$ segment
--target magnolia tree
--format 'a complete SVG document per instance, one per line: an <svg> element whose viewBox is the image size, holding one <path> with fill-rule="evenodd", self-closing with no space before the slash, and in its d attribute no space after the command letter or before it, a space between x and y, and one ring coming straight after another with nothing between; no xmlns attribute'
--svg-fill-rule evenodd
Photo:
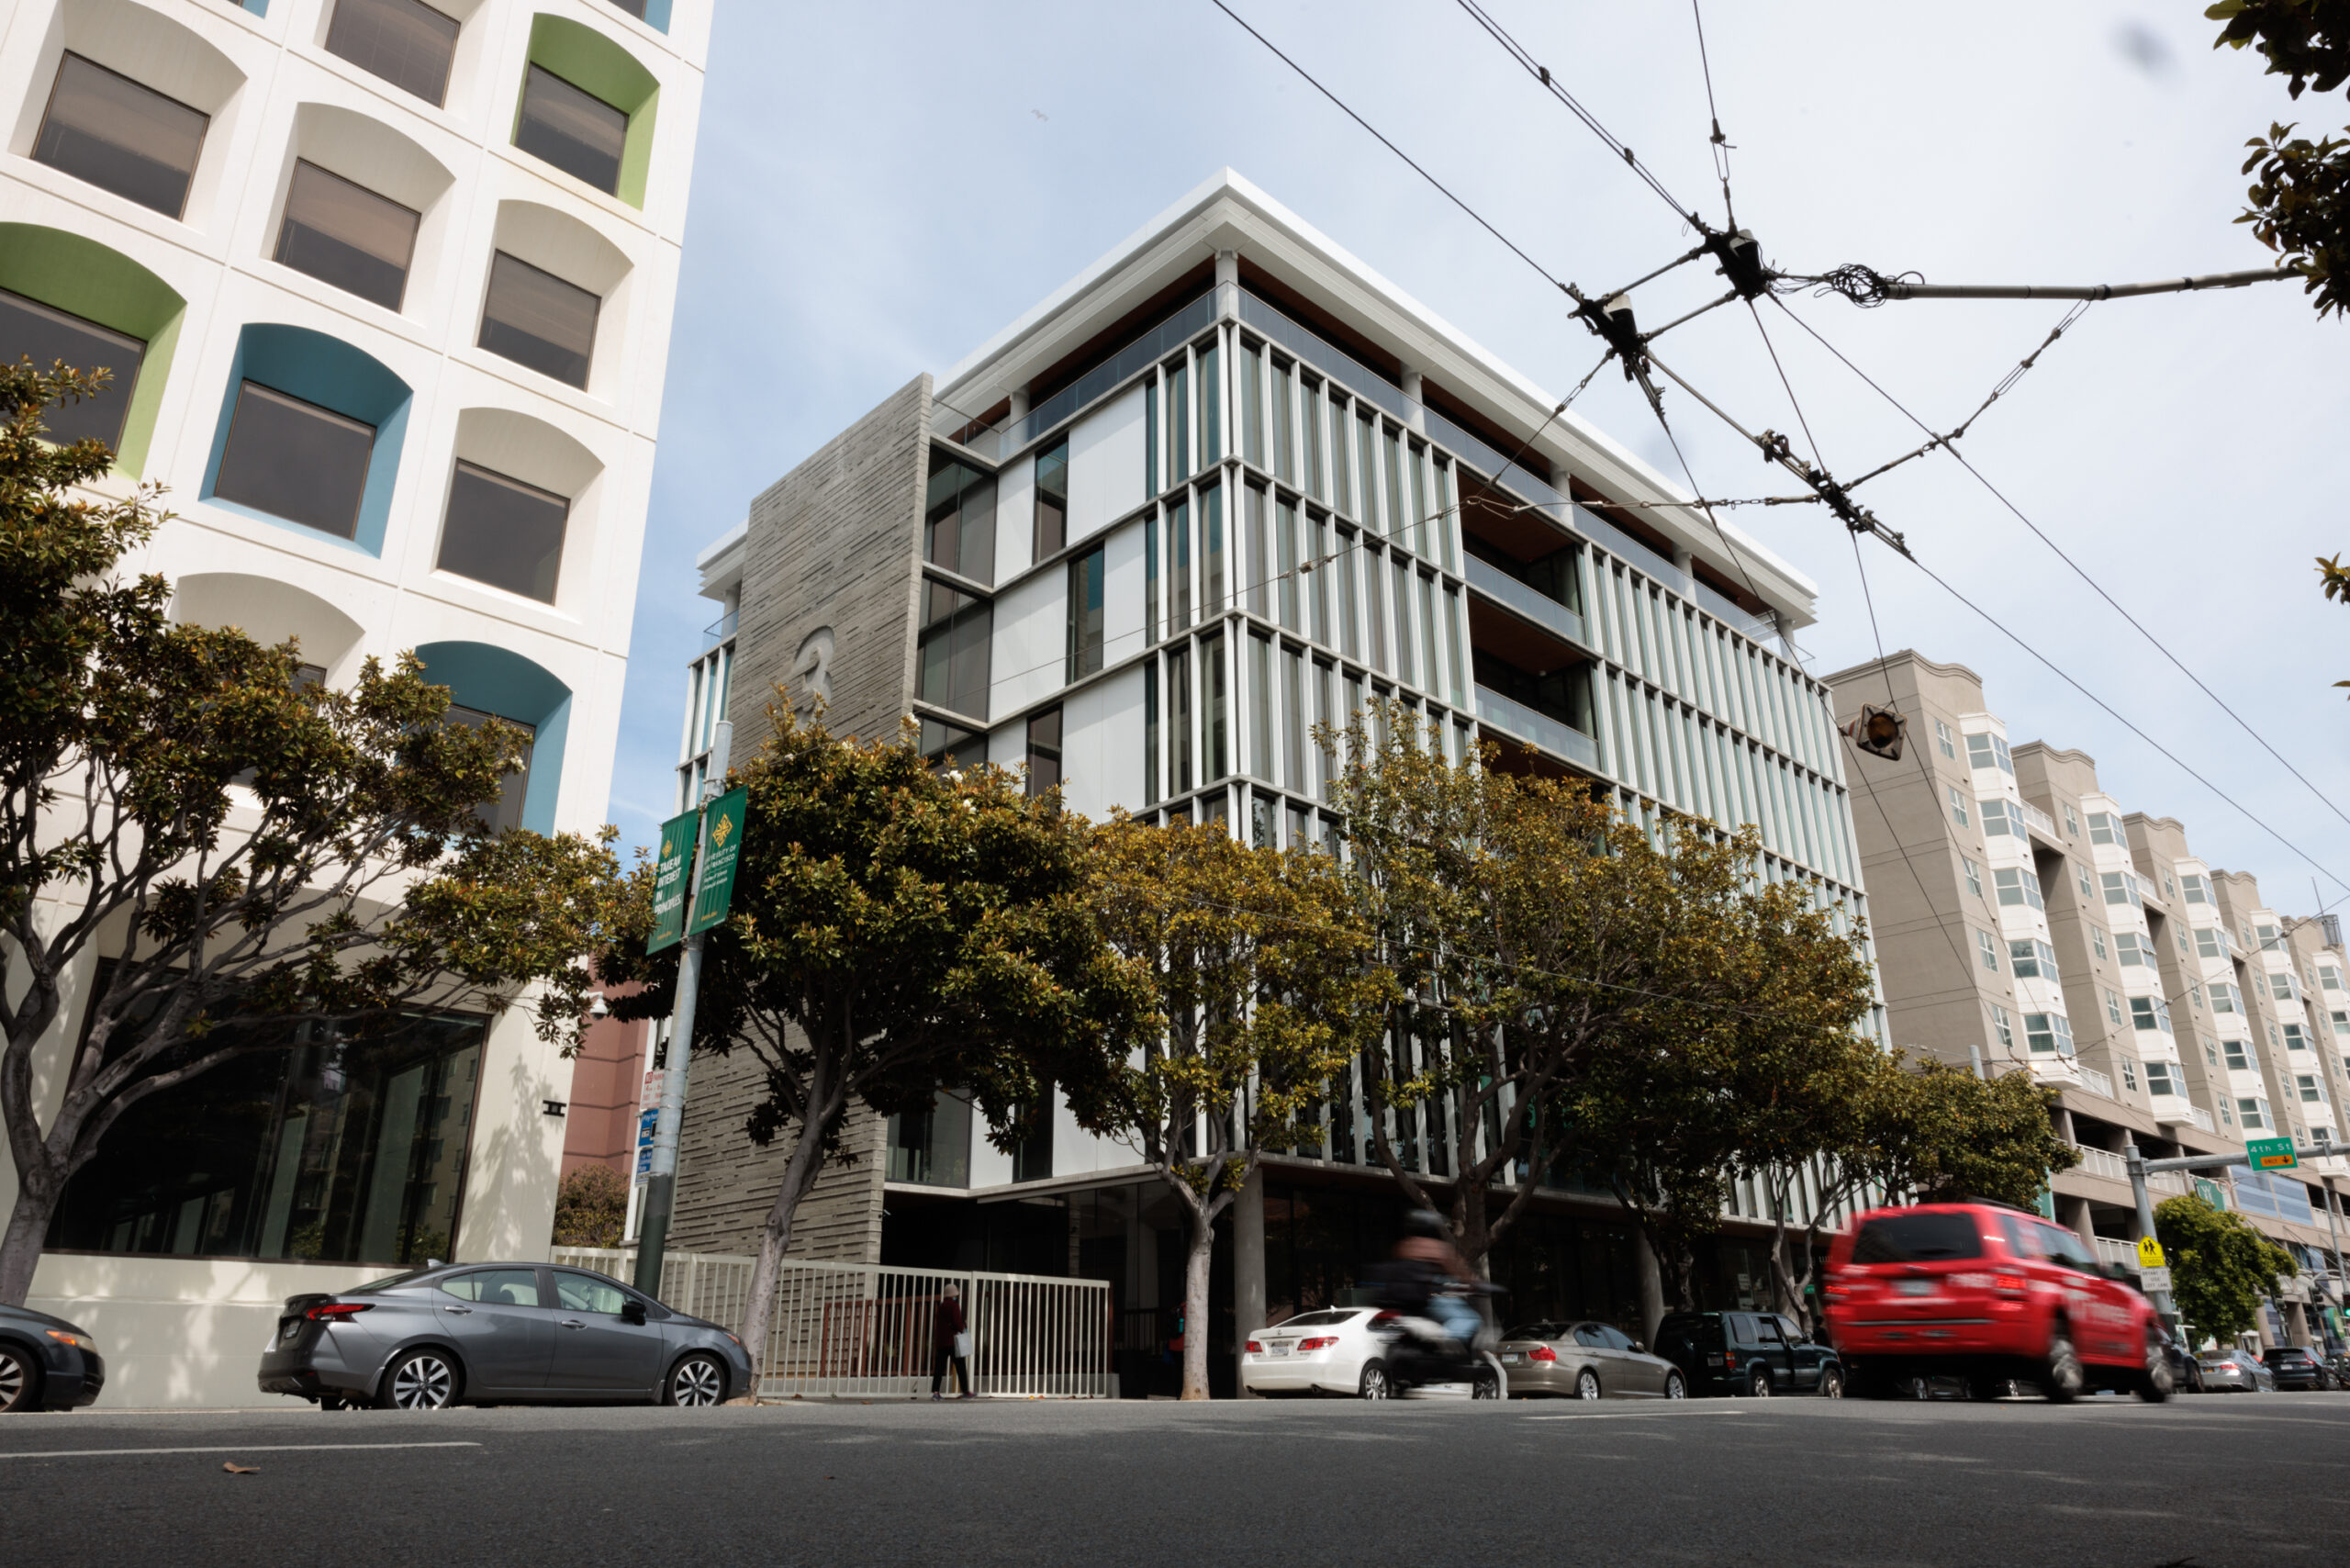
<svg viewBox="0 0 2350 1568"><path fill-rule="evenodd" d="M781 1261L791 1241L796 1213L827 1162L853 1159L841 1136L853 1104L884 1114L927 1109L941 1090L970 1096L1000 1147L1008 1147L1052 1080L1080 1078L1109 1042L1124 1042L1147 1009L1138 985L1097 939L1089 901L1087 825L1002 769L934 770L917 752L911 730L886 743L841 738L781 701L767 710L773 731L755 757L729 777L748 793L730 917L705 938L694 1049L719 1055L749 1053L761 1087L747 1114L746 1137L763 1147L786 1135L791 1146L761 1231L743 1338L763 1363ZM668 1017L675 1006L680 948L643 954L651 905L640 876L632 928L597 957L597 972L613 985L641 980L643 989L610 1003L621 1019Z"/></svg>
<svg viewBox="0 0 2350 1568"><path fill-rule="evenodd" d="M0 1244L0 1303L22 1303L60 1197L127 1109L244 1054L283 1049L324 1029L358 1040L398 1030L421 1013L505 1011L533 986L541 1036L576 1043L589 989L580 960L610 929L621 903L610 839L486 832L476 808L519 764L526 738L511 725L446 723L449 697L408 656L387 670L372 659L345 689L299 681L300 649L169 619L170 586L158 577L122 577L120 565L162 522L151 489L110 500L85 489L110 471L102 443L44 444L39 412L60 398L92 395L103 378L20 365L0 374L0 1108L18 1186ZM103 958L78 1035L62 1014L71 974ZM57 1061L35 1067L45 1041Z"/></svg>
<svg viewBox="0 0 2350 1568"><path fill-rule="evenodd" d="M2261 1302L2276 1295L2281 1280L2298 1271L2290 1255L2237 1214L2216 1208L2199 1196L2188 1195L2168 1199L2155 1209L2156 1236L2174 1271L2174 1298L2181 1319L2223 1345L2256 1326Z"/></svg>
<svg viewBox="0 0 2350 1568"><path fill-rule="evenodd" d="M1147 1014L1129 1050L1113 1036L1088 1070L1064 1077L1064 1091L1080 1126L1134 1146L1176 1199L1186 1220L1182 1398L1207 1398L1209 1281L1214 1226L1269 1151L1321 1140L1320 1113L1334 1081L1379 1020L1391 980L1371 963L1371 944L1332 860L1312 851L1244 847L1221 823L1154 826L1120 816L1097 832L1091 858L1091 903L1102 942L1148 999Z"/></svg>

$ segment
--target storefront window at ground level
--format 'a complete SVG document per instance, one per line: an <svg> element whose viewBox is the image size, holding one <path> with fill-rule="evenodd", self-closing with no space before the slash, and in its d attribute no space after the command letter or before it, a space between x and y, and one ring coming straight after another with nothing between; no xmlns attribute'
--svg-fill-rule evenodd
<svg viewBox="0 0 2350 1568"><path fill-rule="evenodd" d="M391 1036L365 1040L326 1036L237 1058L132 1106L107 1133L95 1157L69 1183L47 1239L51 1249L409 1265L449 1256L458 1220L486 1025L475 1016L434 1016L408 1020Z"/></svg>

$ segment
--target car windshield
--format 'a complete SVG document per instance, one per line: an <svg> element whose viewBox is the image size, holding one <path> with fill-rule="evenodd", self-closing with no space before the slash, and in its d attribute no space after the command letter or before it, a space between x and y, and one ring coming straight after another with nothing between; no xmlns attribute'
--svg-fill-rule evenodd
<svg viewBox="0 0 2350 1568"><path fill-rule="evenodd" d="M1504 1338L1514 1340L1551 1340L1564 1338L1564 1327L1558 1323L1546 1321L1525 1324L1510 1328Z"/></svg>
<svg viewBox="0 0 2350 1568"><path fill-rule="evenodd" d="M1976 1218L1968 1212L1910 1212L1870 1219L1863 1224L1854 1242L1851 1261L1858 1265L1979 1258L1982 1254L1981 1238Z"/></svg>

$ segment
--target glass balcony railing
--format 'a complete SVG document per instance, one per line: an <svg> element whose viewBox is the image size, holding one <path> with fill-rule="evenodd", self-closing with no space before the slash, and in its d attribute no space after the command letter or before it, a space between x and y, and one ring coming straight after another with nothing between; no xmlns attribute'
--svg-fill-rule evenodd
<svg viewBox="0 0 2350 1568"><path fill-rule="evenodd" d="M1472 554L1466 562L1466 575L1470 584L1520 614L1581 646L1588 646L1583 620L1577 611L1511 576L1492 564Z"/></svg>
<svg viewBox="0 0 2350 1568"><path fill-rule="evenodd" d="M934 432L955 441L990 462L1002 462L1037 437L1049 432L1207 328L1215 319L1214 290L1203 294L1125 345L1114 354L1001 429L979 425L972 416L940 402L934 405Z"/></svg>
<svg viewBox="0 0 2350 1568"><path fill-rule="evenodd" d="M1481 684L1476 689L1478 716L1482 722L1595 772L1600 767L1596 740L1563 722L1556 720Z"/></svg>
<svg viewBox="0 0 2350 1568"><path fill-rule="evenodd" d="M704 637L705 648L716 646L733 635L737 629L740 612L730 612L705 629Z"/></svg>

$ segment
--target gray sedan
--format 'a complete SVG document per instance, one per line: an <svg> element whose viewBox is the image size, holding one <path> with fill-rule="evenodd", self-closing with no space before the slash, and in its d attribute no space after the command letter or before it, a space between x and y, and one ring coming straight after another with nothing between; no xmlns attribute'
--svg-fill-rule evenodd
<svg viewBox="0 0 2350 1568"><path fill-rule="evenodd" d="M1547 1395L1596 1399L1604 1397L1657 1397L1677 1399L1688 1396L1684 1374L1669 1361L1647 1352L1642 1345L1608 1324L1583 1322L1536 1322L1510 1329L1498 1349L1511 1396Z"/></svg>
<svg viewBox="0 0 2350 1568"><path fill-rule="evenodd" d="M436 1409L459 1403L658 1402L692 1406L715 1405L749 1390L753 1370L742 1341L721 1326L677 1312L599 1273L533 1263L466 1263L408 1271L335 1294L288 1297L257 1379L262 1392L300 1396L330 1409L369 1403L384 1408Z"/></svg>

